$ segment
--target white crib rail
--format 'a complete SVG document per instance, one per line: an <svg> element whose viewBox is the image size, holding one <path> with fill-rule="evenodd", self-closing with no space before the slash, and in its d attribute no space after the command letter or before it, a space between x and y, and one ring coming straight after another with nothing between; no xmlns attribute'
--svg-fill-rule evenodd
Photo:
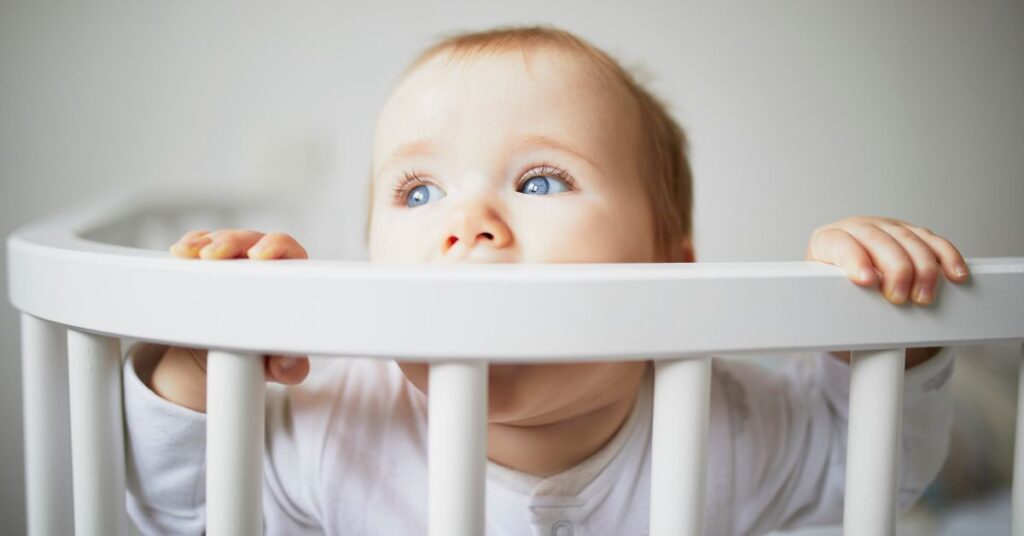
<svg viewBox="0 0 1024 536"><path fill-rule="evenodd" d="M22 314L29 528L32 534L66 534L72 504L67 495L67 410L63 380L52 375L65 367L65 331L71 368L75 533L112 534L124 529L124 468L120 405L116 336L211 349L208 384L208 533L249 534L259 531L263 419L247 408L262 406L264 388L257 355L274 352L430 361L430 535L483 535L486 383L488 362L570 362L631 359L656 359L651 515L651 535L701 534L711 354L853 349L845 533L860 535L894 534L903 348L1024 340L1024 258L971 259L972 280L964 285L944 284L937 303L927 308L889 305L874 291L855 287L837 268L811 263L705 263L697 264L401 266L332 261L199 262L170 259L166 253L116 246L83 238L155 205L144 197L96 205L23 228L8 239L10 298ZM536 324L529 339L507 327L538 311L560 321ZM397 311L421 321L407 325L404 337L389 337L386 326ZM1015 494L1015 530L1022 535L1020 497ZM452 325L465 337L446 336Z"/></svg>

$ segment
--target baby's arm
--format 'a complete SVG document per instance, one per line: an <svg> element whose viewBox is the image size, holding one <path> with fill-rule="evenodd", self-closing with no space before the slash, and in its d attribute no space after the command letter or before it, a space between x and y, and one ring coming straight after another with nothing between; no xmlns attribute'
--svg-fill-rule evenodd
<svg viewBox="0 0 1024 536"><path fill-rule="evenodd" d="M187 233L169 249L171 254L178 258L211 260L242 259L247 258L256 260L307 259L307 254L304 248L290 236L280 233L264 234L256 231L231 229L211 232L203 231L194 231ZM164 355L157 362L147 385L163 398L190 409L205 413L206 399L206 350L177 347L169 347ZM309 368L308 359L304 357L269 356L264 359L266 380L289 385L300 383L307 375Z"/></svg>
<svg viewBox="0 0 1024 536"><path fill-rule="evenodd" d="M203 534L206 523L206 415L163 399L145 385L145 381L166 348L160 346L140 344L131 349L124 370L125 407L128 456L128 512L144 534ZM311 397L306 393L271 385L266 392L266 425L267 435L263 466L263 516L267 534L322 534L315 514L319 501L315 486L319 469L321 442L309 440L308 434L319 425L309 425L309 411L296 412L296 405L305 406Z"/></svg>
<svg viewBox="0 0 1024 536"><path fill-rule="evenodd" d="M794 365L783 375L773 374L754 365L735 362L716 363L716 383L723 392L731 411L730 428L734 451L733 506L736 534L754 534L809 525L838 523L842 520L845 486L850 352L817 353L811 366ZM854 284L877 288L894 305L906 304L908 298L921 307L932 303L942 274L956 284L968 280L967 266L961 254L949 241L928 230L899 220L871 217L854 217L820 227L812 234L806 259L841 266ZM939 472L949 446L952 423L952 409L948 383L953 367L952 348L913 348L907 350L903 400L898 509L907 510Z"/></svg>
<svg viewBox="0 0 1024 536"><path fill-rule="evenodd" d="M852 282L865 287L878 287L887 300L896 305L904 304L909 297L916 305L926 306L932 303L937 292L939 280L943 272L951 282L964 283L969 277L966 263L962 255L951 242L928 229L895 219L876 217L852 217L819 227L812 233L805 260L818 261L842 267ZM910 368L935 356L941 348L908 348L906 356L906 368ZM849 362L850 352L832 352L839 359Z"/></svg>
<svg viewBox="0 0 1024 536"><path fill-rule="evenodd" d="M715 363L715 384L724 394L730 413L729 425L732 454L734 534L757 534L806 526L840 523L842 519L846 477L849 365L823 351L815 355L812 362L793 362L784 374L773 373L755 364L731 361ZM948 381L952 373L954 348L943 348L936 356L906 372L903 396L898 505L900 512L908 509L920 496L941 468L949 446L953 415Z"/></svg>
<svg viewBox="0 0 1024 536"><path fill-rule="evenodd" d="M125 367L125 406L128 446L128 506L131 517L146 534L201 534L205 529L205 450L206 446L205 385L205 351L139 343L131 349ZM293 534L320 533L312 514L315 503L311 476L319 472L312 464L321 459L317 453L307 451L319 443L298 441L292 393L270 385L266 398L267 439L264 459L263 504L265 527L270 533ZM231 236L226 250L207 233L196 242L197 233L190 233L171 249L177 257L232 258L240 256L231 252L238 244L239 233L228 231L220 234ZM266 360L268 381L292 384L304 379L309 369L308 359L300 358L291 369L283 369L284 358L277 357ZM282 258L288 251L274 246L273 242L283 235L267 235L270 248L266 258ZM255 257L251 243L240 253ZM209 256L199 255L206 250Z"/></svg>

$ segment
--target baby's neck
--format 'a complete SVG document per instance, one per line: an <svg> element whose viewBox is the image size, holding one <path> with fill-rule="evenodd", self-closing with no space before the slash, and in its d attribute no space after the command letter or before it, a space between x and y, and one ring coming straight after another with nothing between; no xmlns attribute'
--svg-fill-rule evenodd
<svg viewBox="0 0 1024 536"><path fill-rule="evenodd" d="M587 459L610 441L629 416L636 401L640 385L628 395L610 404L573 418L538 426L522 426L488 423L488 459L501 465L536 476L547 477L560 473Z"/></svg>

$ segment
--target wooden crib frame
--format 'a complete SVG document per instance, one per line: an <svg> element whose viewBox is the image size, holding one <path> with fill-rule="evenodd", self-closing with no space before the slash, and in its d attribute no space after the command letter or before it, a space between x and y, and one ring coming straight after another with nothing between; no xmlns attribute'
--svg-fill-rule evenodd
<svg viewBox="0 0 1024 536"><path fill-rule="evenodd" d="M486 381L489 362L572 362L637 358L656 360L650 525L652 536L699 535L702 527L711 355L853 349L844 532L849 535L894 535L904 348L1024 340L1024 257L970 259L971 282L961 285L945 284L931 307L889 305L875 290L856 288L837 267L805 262L668 264L399 266L337 261L196 262L170 258L166 252L113 245L99 240L144 213L171 213L189 200L167 201L166 196L126 196L71 211L22 228L8 239L10 300L21 313L28 524L31 535L110 535L127 533L120 337L211 349L208 362L207 533L215 536L260 534L263 415L249 410L265 400L261 354L272 352L430 361L429 534L479 536L484 532ZM1023 474L1015 465L1013 533L1024 535ZM558 321L538 324L528 339L509 328L537 310ZM405 337L396 337L386 328L396 311L419 321L405 324ZM1017 458L1024 454L1024 425L1018 417ZM448 337L452 325L461 333L457 340Z"/></svg>

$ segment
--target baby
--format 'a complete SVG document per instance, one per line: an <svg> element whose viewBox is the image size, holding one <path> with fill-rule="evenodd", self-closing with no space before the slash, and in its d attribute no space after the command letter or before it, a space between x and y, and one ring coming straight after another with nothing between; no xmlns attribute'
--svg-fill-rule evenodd
<svg viewBox="0 0 1024 536"><path fill-rule="evenodd" d="M663 107L608 55L569 33L551 28L509 28L450 37L429 49L410 67L384 107L375 131L368 244L371 262L526 263L695 262L691 236L691 177L684 133ZM639 535L648 533L652 372L649 361L490 366L486 514L488 535ZM265 363L267 380L294 386L268 391L263 515L268 534L426 534L427 365L421 363L339 359L318 361L315 375L305 357L270 356ZM736 361L713 361L705 533L752 534L842 520L849 353L835 352L779 373ZM132 348L125 368L130 457L130 514L145 532L200 534L204 529L205 350L140 345ZM954 245L926 229L888 218L857 217L822 226L812 234L806 258L841 266L855 284L879 288L891 303L930 304L942 273L955 283L967 280L966 264ZM951 417L946 383L953 360L949 349L910 349L905 380L900 508L908 509L939 470L948 445ZM207 259L306 259L304 247L287 235L244 230L191 231L170 249L176 257Z"/></svg>

